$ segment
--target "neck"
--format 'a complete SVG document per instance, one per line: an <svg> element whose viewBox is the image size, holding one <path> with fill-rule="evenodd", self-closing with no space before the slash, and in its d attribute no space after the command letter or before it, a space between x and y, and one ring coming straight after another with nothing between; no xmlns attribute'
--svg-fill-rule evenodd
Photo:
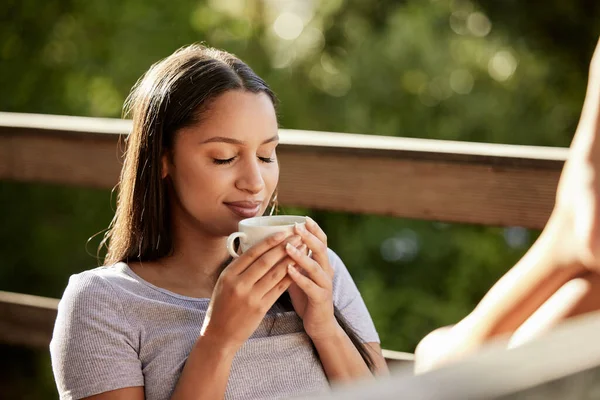
<svg viewBox="0 0 600 400"><path fill-rule="evenodd" d="M229 257L226 247L227 237L219 236L212 236L207 232L197 228L178 226L172 226L174 249L173 254L162 259L161 262L170 272L182 277L191 285L196 287L213 288L223 268L225 262Z"/></svg>

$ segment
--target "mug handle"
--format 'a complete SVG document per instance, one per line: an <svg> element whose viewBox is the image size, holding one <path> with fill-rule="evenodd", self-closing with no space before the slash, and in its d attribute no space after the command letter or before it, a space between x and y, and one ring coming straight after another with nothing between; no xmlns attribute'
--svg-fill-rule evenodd
<svg viewBox="0 0 600 400"><path fill-rule="evenodd" d="M235 232L228 236L226 248L227 247L229 254L234 258L240 257L239 256L239 254L237 254L234 248L234 241L239 237L241 241L247 239L247 235L245 233L241 232Z"/></svg>

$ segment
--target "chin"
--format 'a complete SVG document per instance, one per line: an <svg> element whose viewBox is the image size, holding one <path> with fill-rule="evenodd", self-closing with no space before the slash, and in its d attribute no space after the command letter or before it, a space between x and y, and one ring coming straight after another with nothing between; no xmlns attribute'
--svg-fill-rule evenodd
<svg viewBox="0 0 600 400"><path fill-rule="evenodd" d="M221 225L223 229L224 236L228 236L233 233L238 231L238 223L244 218L235 218L232 222L232 220L225 222Z"/></svg>

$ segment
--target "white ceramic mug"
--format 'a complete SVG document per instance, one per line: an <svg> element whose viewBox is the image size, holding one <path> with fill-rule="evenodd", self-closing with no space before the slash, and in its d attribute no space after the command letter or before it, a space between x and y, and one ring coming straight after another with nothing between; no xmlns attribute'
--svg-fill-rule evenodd
<svg viewBox="0 0 600 400"><path fill-rule="evenodd" d="M301 225L306 223L306 217L302 216L293 216L280 215L276 216L269 216L255 217L242 220L238 224L238 232L231 233L227 240L227 249L230 255L234 258L240 256L236 252L234 246L235 239L240 238L240 248L242 253L262 240L279 232L288 232L291 236L294 232L294 226L296 222Z"/></svg>

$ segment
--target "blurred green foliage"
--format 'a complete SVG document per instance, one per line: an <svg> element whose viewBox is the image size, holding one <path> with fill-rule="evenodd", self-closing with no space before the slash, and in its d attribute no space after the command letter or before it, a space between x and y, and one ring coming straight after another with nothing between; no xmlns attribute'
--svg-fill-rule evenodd
<svg viewBox="0 0 600 400"><path fill-rule="evenodd" d="M279 111L281 127L469 141L557 146L567 146L574 131L584 94L588 61L600 30L600 3L594 0L528 2L455 0L345 0L239 0L177 1L158 0L98 1L64 0L4 0L0 5L0 110L5 111L111 117L118 117L129 89L148 66L186 44L198 41L236 53L269 82L281 100ZM538 234L523 229L471 226L287 208L284 213L311 213L329 234L330 244L348 265L373 316L385 348L411 352L420 338L433 328L456 321L471 309L494 281L522 255ZM112 215L110 191L0 182L0 202L2 206L0 289L60 298L70 274L98 265L95 256L99 238L87 239L107 227ZM47 353L3 347L0 384L11 382L8 398L55 398Z"/></svg>

